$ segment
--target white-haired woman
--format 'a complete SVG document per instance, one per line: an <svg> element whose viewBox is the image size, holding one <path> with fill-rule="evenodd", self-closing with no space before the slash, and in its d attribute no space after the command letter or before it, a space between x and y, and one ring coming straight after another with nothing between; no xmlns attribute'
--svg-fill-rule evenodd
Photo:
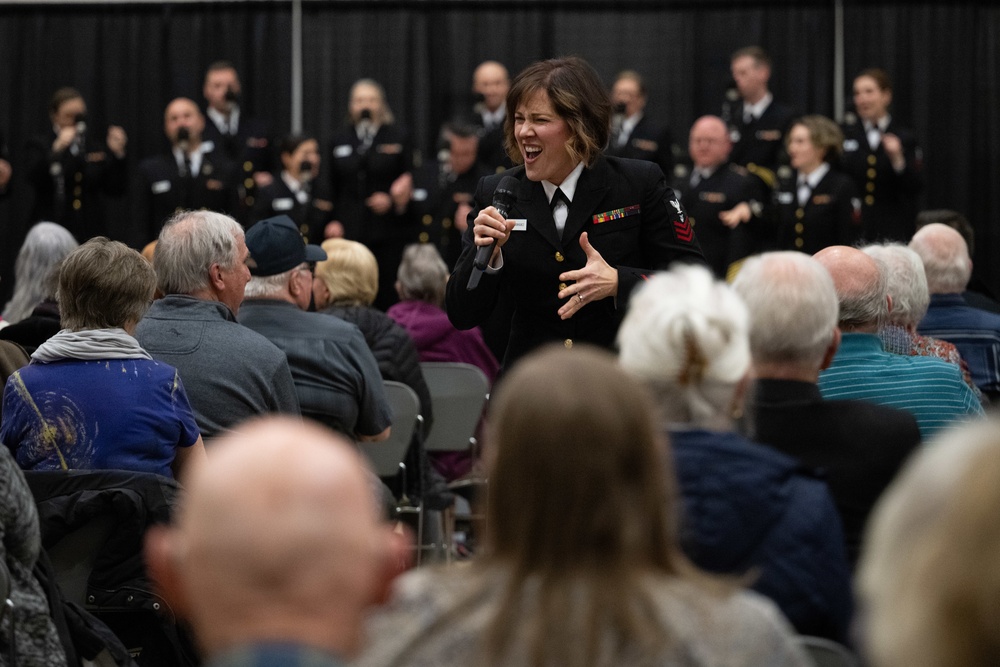
<svg viewBox="0 0 1000 667"><path fill-rule="evenodd" d="M13 341L23 346L29 354L48 338L60 330L59 309L55 299L58 277L58 269L62 260L79 245L67 228L53 222L39 222L30 229L23 242L15 261L15 278L13 295L4 307L0 321L0 338Z"/></svg>
<svg viewBox="0 0 1000 667"><path fill-rule="evenodd" d="M656 398L664 428L669 431L683 500L681 536L686 553L697 565L712 572L754 576L751 587L775 601L799 632L846 641L851 612L850 579L839 517L825 483L809 474L791 457L748 440L735 431L734 418L741 414L751 361L747 309L738 295L703 268L687 265L652 277L632 299L618 335L621 365L648 383Z"/></svg>

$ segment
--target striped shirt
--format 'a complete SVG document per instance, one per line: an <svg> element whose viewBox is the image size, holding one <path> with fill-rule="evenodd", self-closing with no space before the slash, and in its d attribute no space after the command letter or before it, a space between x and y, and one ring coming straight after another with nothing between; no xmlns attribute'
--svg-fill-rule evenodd
<svg viewBox="0 0 1000 667"><path fill-rule="evenodd" d="M929 357L895 355L884 350L877 335L862 333L845 333L831 366L820 374L819 386L824 399L847 399L864 400L905 410L914 415L925 442L938 431L956 421L984 414L982 406L961 375L959 368L940 359Z"/></svg>

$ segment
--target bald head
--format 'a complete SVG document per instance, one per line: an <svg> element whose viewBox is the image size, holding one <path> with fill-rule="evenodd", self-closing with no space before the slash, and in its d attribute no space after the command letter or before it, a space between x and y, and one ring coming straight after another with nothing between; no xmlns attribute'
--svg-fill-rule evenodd
<svg viewBox="0 0 1000 667"><path fill-rule="evenodd" d="M380 524L375 500L361 456L343 438L320 426L280 417L268 417L244 423L238 430L213 442L208 461L193 471L186 485L187 491L173 526L150 535L147 546L151 569L183 615L191 621L198 640L209 655L253 640L296 641L347 656L359 646L362 614L377 596L389 553L387 529Z"/></svg>
<svg viewBox="0 0 1000 667"><path fill-rule="evenodd" d="M958 231L949 226L939 223L931 223L919 229L909 243L909 247L917 253L923 263L927 279L928 288L931 294L940 294L959 293L964 291L971 277L972 265L966 241Z"/></svg>
<svg viewBox="0 0 1000 667"><path fill-rule="evenodd" d="M698 168L713 169L726 162L729 158L732 146L727 127L723 120L719 116L706 115L697 119L690 130L689 139L689 152L694 166Z"/></svg>
<svg viewBox="0 0 1000 667"><path fill-rule="evenodd" d="M833 280L840 307L839 327L846 332L876 333L888 318L890 303L887 291L887 276L881 262L858 249L846 246L832 246L820 250L813 257L826 268Z"/></svg>
<svg viewBox="0 0 1000 667"><path fill-rule="evenodd" d="M498 62L493 60L481 63L473 73L473 91L482 95L485 105L491 112L496 110L504 103L510 84L508 71L505 66Z"/></svg>

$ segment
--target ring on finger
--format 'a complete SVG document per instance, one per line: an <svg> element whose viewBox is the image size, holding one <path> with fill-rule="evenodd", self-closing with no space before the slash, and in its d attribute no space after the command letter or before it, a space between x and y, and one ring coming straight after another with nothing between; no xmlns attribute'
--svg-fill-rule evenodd
<svg viewBox="0 0 1000 667"><path fill-rule="evenodd" d="M580 302L583 303L584 301L582 294L578 293L577 296Z"/></svg>

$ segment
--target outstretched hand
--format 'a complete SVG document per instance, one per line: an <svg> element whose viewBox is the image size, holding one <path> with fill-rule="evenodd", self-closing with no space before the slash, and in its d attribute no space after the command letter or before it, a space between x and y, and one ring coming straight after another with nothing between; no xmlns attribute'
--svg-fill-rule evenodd
<svg viewBox="0 0 1000 667"><path fill-rule="evenodd" d="M557 312L562 319L569 319L588 303L610 297L616 297L618 292L618 271L607 263L598 251L589 242L588 235L585 231L580 237L580 246L586 254L587 262L583 268L566 272L559 276L560 282L574 282L558 293L559 299L568 299Z"/></svg>

